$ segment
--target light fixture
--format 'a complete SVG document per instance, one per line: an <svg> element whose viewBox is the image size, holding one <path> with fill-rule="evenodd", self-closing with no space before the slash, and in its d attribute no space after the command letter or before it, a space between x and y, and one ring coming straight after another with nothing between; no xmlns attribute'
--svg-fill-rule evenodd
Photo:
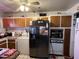
<svg viewBox="0 0 79 59"><path fill-rule="evenodd" d="M39 5L40 4L39 1L35 0L18 0L20 1L20 5L18 9L15 11L20 11L25 12L29 11L32 6L34 7L35 5Z"/></svg>
<svg viewBox="0 0 79 59"><path fill-rule="evenodd" d="M31 3L27 3L28 6L31 6Z"/></svg>
<svg viewBox="0 0 79 59"><path fill-rule="evenodd" d="M24 4L22 4L22 6L21 4L18 10L19 11L23 11L21 12L28 11L29 11L29 7Z"/></svg>

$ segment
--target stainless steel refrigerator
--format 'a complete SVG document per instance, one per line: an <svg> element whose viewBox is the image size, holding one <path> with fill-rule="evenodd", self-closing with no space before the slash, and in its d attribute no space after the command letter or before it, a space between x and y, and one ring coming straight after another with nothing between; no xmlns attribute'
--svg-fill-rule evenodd
<svg viewBox="0 0 79 59"><path fill-rule="evenodd" d="M42 58L48 58L49 44L49 21L45 20L35 20L37 21L32 21L32 26L29 27L30 37L30 42L29 40L30 44L30 55L31 57Z"/></svg>

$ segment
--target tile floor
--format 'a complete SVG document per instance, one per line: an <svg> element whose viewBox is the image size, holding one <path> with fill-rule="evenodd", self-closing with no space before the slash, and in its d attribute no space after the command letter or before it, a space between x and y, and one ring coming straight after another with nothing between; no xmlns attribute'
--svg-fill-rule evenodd
<svg viewBox="0 0 79 59"><path fill-rule="evenodd" d="M34 58L30 58L29 56L25 55L20 55L15 59L36 59Z"/></svg>
<svg viewBox="0 0 79 59"><path fill-rule="evenodd" d="M24 55L20 55L15 59L37 59L35 58L31 58L28 56ZM58 57L55 59L65 59L62 57Z"/></svg>

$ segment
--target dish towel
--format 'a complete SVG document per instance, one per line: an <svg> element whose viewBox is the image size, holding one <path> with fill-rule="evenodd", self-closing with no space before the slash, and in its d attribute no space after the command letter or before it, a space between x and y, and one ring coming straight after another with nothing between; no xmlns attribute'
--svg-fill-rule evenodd
<svg viewBox="0 0 79 59"><path fill-rule="evenodd" d="M4 52L4 56L10 56L17 51L15 50L17 49L12 49L8 50L5 54Z"/></svg>

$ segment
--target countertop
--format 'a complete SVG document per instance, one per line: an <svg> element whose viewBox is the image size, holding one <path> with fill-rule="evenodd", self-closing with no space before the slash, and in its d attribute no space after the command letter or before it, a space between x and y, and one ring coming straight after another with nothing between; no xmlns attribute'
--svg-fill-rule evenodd
<svg viewBox="0 0 79 59"><path fill-rule="evenodd" d="M1 42L5 40L11 40L22 39L29 39L29 37L25 36L17 36L19 37L13 36L6 36L8 37L0 38L0 42Z"/></svg>
<svg viewBox="0 0 79 59"><path fill-rule="evenodd" d="M9 40L13 40L17 39L17 37L11 36L7 36L9 37L5 37Z"/></svg>
<svg viewBox="0 0 79 59"><path fill-rule="evenodd" d="M5 38L1 38L0 41L1 42L7 40L6 36Z"/></svg>
<svg viewBox="0 0 79 59"><path fill-rule="evenodd" d="M7 36L8 37L0 38L0 42L4 41L7 40L5 41L9 40L13 40L17 39L17 37Z"/></svg>

